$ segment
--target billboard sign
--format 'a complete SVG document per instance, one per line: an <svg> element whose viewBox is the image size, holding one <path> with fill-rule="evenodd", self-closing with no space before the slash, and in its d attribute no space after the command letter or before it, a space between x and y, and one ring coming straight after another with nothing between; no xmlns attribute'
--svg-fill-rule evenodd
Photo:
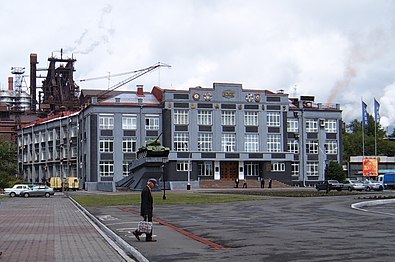
<svg viewBox="0 0 395 262"><path fill-rule="evenodd" d="M367 176L370 177L374 176L377 177L378 175L378 158L364 158L363 161L363 176Z"/></svg>

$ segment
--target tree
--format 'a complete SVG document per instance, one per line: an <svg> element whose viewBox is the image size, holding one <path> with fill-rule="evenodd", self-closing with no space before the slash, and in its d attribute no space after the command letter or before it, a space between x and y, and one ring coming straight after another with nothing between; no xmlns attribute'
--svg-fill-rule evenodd
<svg viewBox="0 0 395 262"><path fill-rule="evenodd" d="M17 160L17 153L15 144L8 141L5 141L0 138L0 188L4 188L9 186L8 183L11 179L12 181L13 176L16 172Z"/></svg>
<svg viewBox="0 0 395 262"><path fill-rule="evenodd" d="M377 155L382 155L393 156L395 151L395 142L387 140L386 132L379 123L375 128L375 119L369 114L369 124L362 129L362 123L355 118L351 123L347 125L343 131L343 160L348 161L351 156L359 156L363 154L363 152L368 156L375 156L375 151L376 137L377 135ZM376 127L377 129L376 134L375 131Z"/></svg>
<svg viewBox="0 0 395 262"><path fill-rule="evenodd" d="M335 161L331 161L328 165L325 170L325 175L328 180L333 180L344 181L346 177L346 175L343 169L342 165Z"/></svg>

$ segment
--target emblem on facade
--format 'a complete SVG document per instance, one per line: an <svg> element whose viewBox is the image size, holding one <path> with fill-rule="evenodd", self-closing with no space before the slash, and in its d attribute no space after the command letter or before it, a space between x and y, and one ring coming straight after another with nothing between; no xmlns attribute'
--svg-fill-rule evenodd
<svg viewBox="0 0 395 262"><path fill-rule="evenodd" d="M247 94L245 98L247 102L253 102L254 100L254 95L252 94Z"/></svg>
<svg viewBox="0 0 395 262"><path fill-rule="evenodd" d="M260 102L261 98L260 94L255 94L255 100L256 102Z"/></svg>
<svg viewBox="0 0 395 262"><path fill-rule="evenodd" d="M198 101L200 98L200 94L198 93L194 93L193 95L193 99L196 101Z"/></svg>
<svg viewBox="0 0 395 262"><path fill-rule="evenodd" d="M235 96L235 95L234 91L226 90L227 91L223 91L223 97L225 98L229 98L227 99L231 98L234 98Z"/></svg>
<svg viewBox="0 0 395 262"><path fill-rule="evenodd" d="M211 101L212 99L212 94L207 92L208 93L205 93L203 97L205 101Z"/></svg>

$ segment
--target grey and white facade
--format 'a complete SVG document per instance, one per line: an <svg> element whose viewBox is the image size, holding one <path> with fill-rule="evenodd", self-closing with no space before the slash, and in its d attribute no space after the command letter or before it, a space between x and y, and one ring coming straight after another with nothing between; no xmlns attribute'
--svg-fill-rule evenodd
<svg viewBox="0 0 395 262"><path fill-rule="evenodd" d="M32 126L23 128L19 133L19 159L20 170L25 177L39 182L55 175L70 176L76 172L86 189L107 189L128 174L128 166L136 157L136 151L148 141L159 136L163 145L171 148L168 161L164 167L165 180L177 184L196 183L204 179L213 180L256 179L260 177L274 179L290 185L311 185L323 180L325 165L330 161L341 161L341 112L339 104L321 104L314 102L314 97L301 97L301 99L290 99L288 95L281 92L277 93L264 90L243 89L241 84L214 83L212 88L197 87L186 90L162 89L155 86L150 93L143 92L140 86L136 93L121 94L101 102L93 101L79 112L70 116L70 122L60 118ZM38 143L38 148L32 137L49 132L56 134L57 127L62 127L59 132L67 134L62 143L59 138L59 153L62 145L67 148L74 146L72 134L77 133L75 147L62 161L62 153L59 158L39 159L28 157L33 154L46 155L48 151L55 152L54 145Z"/></svg>
<svg viewBox="0 0 395 262"><path fill-rule="evenodd" d="M339 105L318 104L314 102L312 97L305 97L301 100L290 100L287 94L281 93L275 93L263 90L244 90L240 84L228 84L214 83L213 88L191 88L187 91L171 90L164 90L164 107L163 111L164 125L164 144L170 146L172 150L170 154L166 172L168 180L173 181L180 180L185 181L190 171L191 180L208 179L221 180L246 179L271 178L292 185L307 185L314 184L324 179L324 169L328 161L341 161L341 113ZM191 162L191 170L187 169Z"/></svg>

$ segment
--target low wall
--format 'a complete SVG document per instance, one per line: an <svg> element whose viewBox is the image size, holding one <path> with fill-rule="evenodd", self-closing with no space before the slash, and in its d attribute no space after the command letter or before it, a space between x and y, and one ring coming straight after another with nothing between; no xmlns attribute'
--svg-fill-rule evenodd
<svg viewBox="0 0 395 262"><path fill-rule="evenodd" d="M169 182L170 186L170 190L174 190L187 189L187 181L171 181ZM200 188L199 183L199 181L190 181L191 189L195 189Z"/></svg>
<svg viewBox="0 0 395 262"><path fill-rule="evenodd" d="M97 190L99 191L112 192L116 192L116 188L115 183L114 181L110 181L108 182L97 182Z"/></svg>

